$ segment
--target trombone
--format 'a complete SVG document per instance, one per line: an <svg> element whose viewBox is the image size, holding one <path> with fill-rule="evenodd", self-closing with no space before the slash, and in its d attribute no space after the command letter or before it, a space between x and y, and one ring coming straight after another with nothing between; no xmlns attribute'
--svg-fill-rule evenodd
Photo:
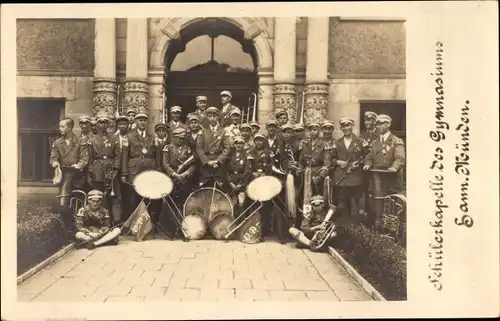
<svg viewBox="0 0 500 321"><path fill-rule="evenodd" d="M252 121L256 121L256 106L258 97L256 93L252 92L248 100L249 101L248 106L246 117L246 123L249 123L250 121L250 112L252 112L251 122ZM244 117L243 112L242 114L242 119L241 123L243 123ZM253 103L251 103L252 101L252 97L253 99Z"/></svg>

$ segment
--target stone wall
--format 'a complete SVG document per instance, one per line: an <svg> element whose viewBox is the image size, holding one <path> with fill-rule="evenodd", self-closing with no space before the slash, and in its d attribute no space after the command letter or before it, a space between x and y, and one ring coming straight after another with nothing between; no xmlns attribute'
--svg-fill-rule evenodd
<svg viewBox="0 0 500 321"><path fill-rule="evenodd" d="M72 117L75 121L76 130L79 131L77 120L79 116L92 114L92 103L93 99L92 86L93 77L65 76L17 76L17 98L60 98L65 99L65 117Z"/></svg>
<svg viewBox="0 0 500 321"><path fill-rule="evenodd" d="M94 19L17 19L17 70L67 70L71 71L94 70Z"/></svg>

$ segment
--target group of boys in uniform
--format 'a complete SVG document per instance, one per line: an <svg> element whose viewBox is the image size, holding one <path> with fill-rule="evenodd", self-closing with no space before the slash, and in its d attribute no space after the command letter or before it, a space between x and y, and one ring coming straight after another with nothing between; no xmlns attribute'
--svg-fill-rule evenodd
<svg viewBox="0 0 500 321"><path fill-rule="evenodd" d="M295 220L263 211L261 215L263 235L268 234L274 222L280 242L284 243L289 236L287 227L306 229L308 237L313 229L311 222L320 222L329 208L318 209L325 201L322 196L325 177L329 177L335 186L334 205L342 215L364 214L370 188L385 188L384 193L389 194L388 186L402 186L393 183L401 178L401 169L405 161L404 142L390 132L391 118L386 115L378 115L369 111L365 113L365 130L358 136L353 133L354 120L342 117L339 122L343 136L335 139L333 123L327 120L323 123L309 123L306 128L301 124L289 124L287 111L277 111L275 119L265 122L266 134L261 133L258 122L243 123L240 109L231 103L232 94L228 91L221 91L222 108L208 107L207 96L196 96L196 110L186 115L186 123L181 121L182 106L170 107L170 122L155 124L154 133L147 131L148 114L132 109L114 119L116 126L111 126L112 120L105 114L98 114L95 120L95 129L91 117L83 116L79 118L80 136L73 134L73 119L63 119L60 124L61 137L53 143L50 160L51 166L61 168L63 175L61 186L61 205L67 205L77 175L86 177L89 204L77 213L77 239L84 241L91 247L102 244L95 240L105 238L108 242L115 242L117 230L139 203L140 198L133 189L134 178L143 171L154 170L166 173L174 182L173 198L182 205L190 192L210 183L231 196L237 213L242 212L247 201L246 186L254 179L265 175L276 176L284 183L286 176L291 173L295 178L295 186L299 191L299 209L303 188L303 171L310 166L313 211L297 215ZM391 176L391 183L373 182L368 173L371 168L387 170L399 174ZM162 208L161 200L152 202L149 209L153 221L158 221ZM85 222L99 222L107 227L98 233L85 227ZM380 213L375 214L370 224L379 226Z"/></svg>

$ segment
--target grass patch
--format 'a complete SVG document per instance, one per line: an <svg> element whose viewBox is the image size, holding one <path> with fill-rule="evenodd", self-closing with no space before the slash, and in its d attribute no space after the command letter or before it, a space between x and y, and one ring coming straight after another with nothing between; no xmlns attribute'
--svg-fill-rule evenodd
<svg viewBox="0 0 500 321"><path fill-rule="evenodd" d="M388 300L407 300L407 256L405 248L391 240L375 233L358 222L343 219L339 223L337 232L338 234L331 244L342 256L348 262L369 282Z"/></svg>
<svg viewBox="0 0 500 321"><path fill-rule="evenodd" d="M68 229L65 225L58 212L58 206L57 201L53 195L24 195L19 197L17 205L17 275L19 276L28 270L46 259L70 243L71 239L68 234Z"/></svg>

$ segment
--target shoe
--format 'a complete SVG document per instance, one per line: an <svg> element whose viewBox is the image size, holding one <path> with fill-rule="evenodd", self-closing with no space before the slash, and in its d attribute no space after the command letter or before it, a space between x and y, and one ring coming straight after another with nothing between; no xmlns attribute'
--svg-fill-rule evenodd
<svg viewBox="0 0 500 321"><path fill-rule="evenodd" d="M96 247L95 243L91 241L89 243L88 241L85 245L86 248L90 250L95 249Z"/></svg>
<svg viewBox="0 0 500 321"><path fill-rule="evenodd" d="M279 243L283 245L287 243L287 240L282 239L278 241L280 242Z"/></svg>
<svg viewBox="0 0 500 321"><path fill-rule="evenodd" d="M115 238L108 243L111 245L117 245L119 241L119 238L117 237Z"/></svg>

